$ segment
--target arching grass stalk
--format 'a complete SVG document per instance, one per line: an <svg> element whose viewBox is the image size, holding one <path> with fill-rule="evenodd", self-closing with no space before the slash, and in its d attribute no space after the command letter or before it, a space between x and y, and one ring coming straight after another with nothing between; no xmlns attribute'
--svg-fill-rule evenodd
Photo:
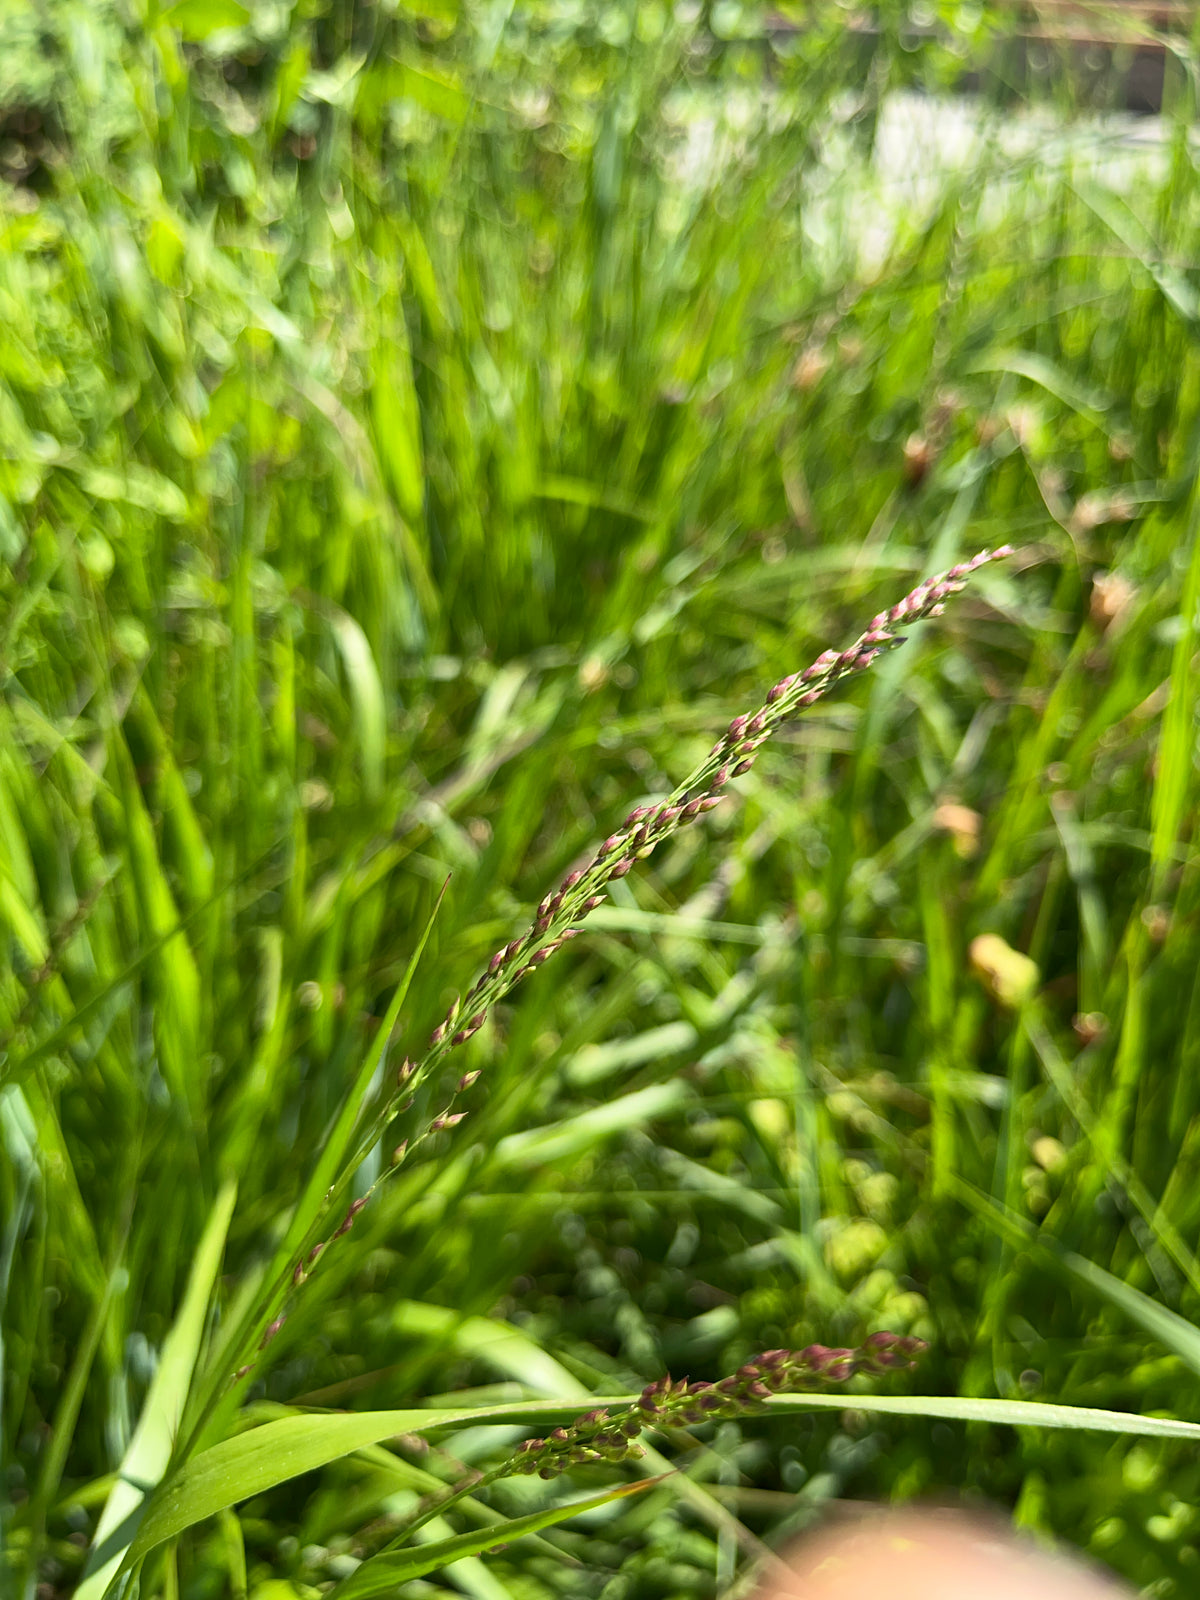
<svg viewBox="0 0 1200 1600"><path fill-rule="evenodd" d="M634 808L585 864L573 870L539 903L534 920L521 934L495 952L471 988L452 1004L419 1057L402 1061L392 1086L367 1119L301 1251L288 1268L293 1288L301 1285L326 1246L348 1232L375 1189L352 1202L337 1227L328 1233L328 1220L361 1163L395 1117L408 1109L414 1091L437 1072L449 1055L481 1029L489 1013L527 974L541 966L578 933L588 914L603 902L606 889L673 835L718 805L730 780L751 770L761 746L785 723L829 693L839 683L866 670L883 653L904 641L895 630L942 613L946 600L963 589L973 572L1013 553L1007 545L977 556L919 584L897 603L873 617L865 631L844 650L826 649L811 665L776 682L758 710L735 717L702 763L670 794L655 804ZM393 1148L391 1170L395 1169L420 1140L460 1123L468 1113L459 1101L482 1074L474 1069L459 1077L444 1105L416 1135ZM281 1313L263 1331L258 1348L264 1347L283 1324Z"/></svg>

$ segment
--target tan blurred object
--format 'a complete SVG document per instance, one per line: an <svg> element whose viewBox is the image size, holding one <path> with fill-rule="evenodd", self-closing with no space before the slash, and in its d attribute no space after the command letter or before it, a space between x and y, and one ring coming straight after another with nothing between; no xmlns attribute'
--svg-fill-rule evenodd
<svg viewBox="0 0 1200 1600"><path fill-rule="evenodd" d="M818 1533L789 1552L790 1576L772 1578L753 1600L1128 1600L1130 1592L1106 1574L1017 1543L1002 1526L954 1512L927 1512L871 1515L853 1528Z"/></svg>
<svg viewBox="0 0 1200 1600"><path fill-rule="evenodd" d="M956 852L962 859L969 859L977 854L982 820L980 814L968 807L953 801L948 801L939 805L934 811L932 820L935 828L949 834L952 838Z"/></svg>
<svg viewBox="0 0 1200 1600"><path fill-rule="evenodd" d="M1104 631L1123 620L1137 594L1135 586L1126 578L1117 572L1098 573L1093 579L1089 611L1093 624Z"/></svg>

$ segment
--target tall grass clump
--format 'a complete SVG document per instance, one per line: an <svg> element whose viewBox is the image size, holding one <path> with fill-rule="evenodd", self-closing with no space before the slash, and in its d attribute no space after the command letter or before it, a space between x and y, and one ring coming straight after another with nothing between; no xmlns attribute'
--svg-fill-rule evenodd
<svg viewBox="0 0 1200 1600"><path fill-rule="evenodd" d="M607 6L47 2L0 17L0 1572L18 1595L602 1595L606 1599L747 1593L783 1541L842 1499L956 1493L1002 1505L1034 1535L1085 1547L1149 1595L1189 1594L1200 1558L1197 981L1197 327L1194 43L1183 26L1096 15L1094 52L970 9ZM1133 124L1113 110L1126 71L1161 62L1163 114ZM934 623L892 640L964 579L974 551L1004 549Z"/></svg>

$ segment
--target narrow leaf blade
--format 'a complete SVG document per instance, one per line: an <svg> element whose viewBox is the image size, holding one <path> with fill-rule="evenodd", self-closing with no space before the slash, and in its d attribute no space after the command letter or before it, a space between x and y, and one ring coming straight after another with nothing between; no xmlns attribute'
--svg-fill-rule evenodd
<svg viewBox="0 0 1200 1600"><path fill-rule="evenodd" d="M639 1493L675 1475L667 1474L623 1484L603 1492L423 1546L381 1554L368 1560L332 1591L331 1600L366 1600L370 1596L389 1593L399 1584L437 1570L455 1561L474 1556L622 1498Z"/></svg>
<svg viewBox="0 0 1200 1600"><path fill-rule="evenodd" d="M160 1361L117 1478L98 1523L83 1580L76 1592L80 1600L100 1600L120 1565L142 1519L146 1495L158 1484L167 1468L202 1337L206 1312L221 1260L236 1197L236 1186L230 1179L220 1191L195 1255L180 1311L165 1341Z"/></svg>

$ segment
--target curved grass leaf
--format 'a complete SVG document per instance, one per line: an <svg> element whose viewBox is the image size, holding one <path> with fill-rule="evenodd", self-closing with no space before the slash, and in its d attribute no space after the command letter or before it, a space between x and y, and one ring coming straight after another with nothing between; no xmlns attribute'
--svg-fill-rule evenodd
<svg viewBox="0 0 1200 1600"><path fill-rule="evenodd" d="M540 1425L569 1420L592 1408L618 1408L633 1403L635 1395L507 1404L473 1409L427 1409L293 1416L255 1428L207 1450L188 1463L149 1508L127 1558L131 1564L159 1544L221 1510L343 1456L396 1435L466 1425L518 1422ZM902 1416L1073 1429L1200 1441L1200 1424L1103 1410L1033 1402L957 1397L816 1394L773 1398L766 1402L767 1414L818 1409L855 1410Z"/></svg>
<svg viewBox="0 0 1200 1600"><path fill-rule="evenodd" d="M560 1504L531 1514L411 1549L383 1553L367 1560L331 1592L331 1600L364 1600L368 1597L392 1592L396 1585L437 1570L455 1561L474 1556L622 1498L642 1492L675 1474L667 1474L623 1484L598 1494Z"/></svg>
<svg viewBox="0 0 1200 1600"><path fill-rule="evenodd" d="M1000 1235L1019 1248L1025 1249L1100 1295L1146 1332L1180 1357L1194 1371L1200 1373L1200 1329L1175 1312L1093 1262L1077 1254L964 1181L956 1178L953 1183L954 1192Z"/></svg>
<svg viewBox="0 0 1200 1600"><path fill-rule="evenodd" d="M349 689L351 707L358 743L364 790L369 799L377 797L382 787L385 762L387 723L385 698L377 664L365 632L355 619L339 608L331 608L331 626L342 657Z"/></svg>
<svg viewBox="0 0 1200 1600"><path fill-rule="evenodd" d="M236 1186L231 1180L221 1189L195 1255L180 1312L165 1340L160 1361L134 1433L97 1526L83 1580L76 1592L78 1600L100 1600L120 1565L141 1520L147 1494L157 1485L167 1467L197 1356L212 1288L220 1265L236 1195Z"/></svg>
<svg viewBox="0 0 1200 1600"><path fill-rule="evenodd" d="M403 1433L421 1433L438 1428L508 1421L568 1420L598 1404L624 1404L589 1399L507 1404L480 1409L420 1409L292 1416L249 1430L208 1449L192 1459L164 1489L146 1515L130 1554L131 1563L155 1546L226 1507L367 1446Z"/></svg>
<svg viewBox="0 0 1200 1600"><path fill-rule="evenodd" d="M812 1394L808 1395L775 1396L764 1402L769 1411L854 1410L880 1414L966 1422L989 1422L1015 1426L1032 1426L1120 1434L1130 1436L1172 1438L1200 1442L1200 1424L1168 1418L1049 1403L974 1397Z"/></svg>

